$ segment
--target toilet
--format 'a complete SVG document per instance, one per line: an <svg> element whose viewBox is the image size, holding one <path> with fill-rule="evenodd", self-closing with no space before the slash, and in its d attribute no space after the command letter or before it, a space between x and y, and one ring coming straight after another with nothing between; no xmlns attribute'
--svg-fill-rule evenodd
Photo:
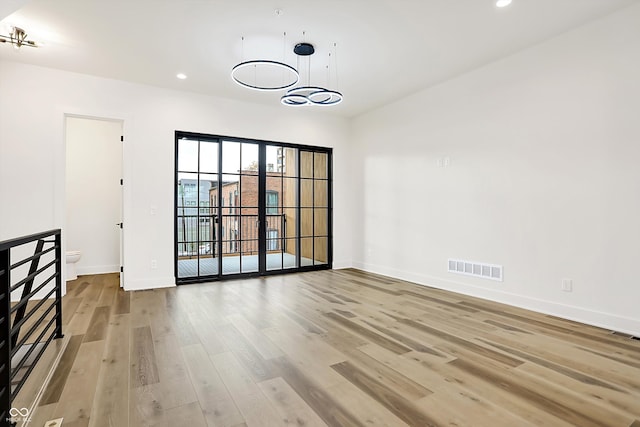
<svg viewBox="0 0 640 427"><path fill-rule="evenodd" d="M66 251L66 281L69 281L77 279L76 267L76 263L78 262L81 257L81 251Z"/></svg>

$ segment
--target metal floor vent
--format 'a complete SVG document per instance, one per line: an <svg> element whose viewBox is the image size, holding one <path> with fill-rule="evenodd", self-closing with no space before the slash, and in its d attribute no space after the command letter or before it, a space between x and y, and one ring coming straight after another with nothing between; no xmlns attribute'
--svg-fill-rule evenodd
<svg viewBox="0 0 640 427"><path fill-rule="evenodd" d="M611 331L611 334L623 337L634 340L640 341L640 337L634 336L626 333L615 331Z"/></svg>
<svg viewBox="0 0 640 427"><path fill-rule="evenodd" d="M448 259L448 272L477 277L498 281L503 281L503 266L499 265L454 259Z"/></svg>

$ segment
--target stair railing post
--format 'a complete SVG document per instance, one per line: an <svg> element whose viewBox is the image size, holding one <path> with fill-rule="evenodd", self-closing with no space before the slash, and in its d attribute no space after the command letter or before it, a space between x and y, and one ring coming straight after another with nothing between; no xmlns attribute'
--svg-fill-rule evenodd
<svg viewBox="0 0 640 427"><path fill-rule="evenodd" d="M62 254L61 233L59 230L55 237L55 244L56 248L55 252L56 262L56 301L56 339L65 337L62 331L62 285L63 281L62 268Z"/></svg>
<svg viewBox="0 0 640 427"><path fill-rule="evenodd" d="M10 293L11 283L11 274L10 247L0 251L0 284L0 293L4 294L4 298L0 299L0 346L0 418L0 425L12 425L10 412L11 406L11 321L10 317L11 303L11 297Z"/></svg>

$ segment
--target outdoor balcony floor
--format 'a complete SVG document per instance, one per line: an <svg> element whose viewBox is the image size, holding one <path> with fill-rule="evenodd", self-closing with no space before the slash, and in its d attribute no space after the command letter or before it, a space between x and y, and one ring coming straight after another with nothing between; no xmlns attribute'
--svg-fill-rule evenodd
<svg viewBox="0 0 640 427"><path fill-rule="evenodd" d="M198 275L198 258L178 260L178 277L182 278L214 275L218 275L218 258L202 257L200 260L200 272ZM244 255L242 256L225 256L222 260L222 270L223 274L230 274L258 272L258 255ZM267 270L275 270L296 268L296 256L288 253L273 253L267 255ZM313 260L302 256L301 261L301 266L306 266L313 265ZM319 264L324 264L324 262L316 262Z"/></svg>

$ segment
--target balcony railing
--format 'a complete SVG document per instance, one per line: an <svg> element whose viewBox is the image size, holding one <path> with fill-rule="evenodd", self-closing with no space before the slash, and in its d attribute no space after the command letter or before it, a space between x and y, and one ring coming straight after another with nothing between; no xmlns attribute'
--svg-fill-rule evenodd
<svg viewBox="0 0 640 427"><path fill-rule="evenodd" d="M62 274L61 231L58 229L0 242L0 427L13 425L15 415L11 409L11 405L48 346L54 338L62 338ZM19 294L21 299L12 302L12 294L15 298ZM30 251L34 245L33 256Z"/></svg>
<svg viewBox="0 0 640 427"><path fill-rule="evenodd" d="M239 253L248 254L254 254L258 252L259 229L258 214L243 214L239 207L235 213L224 214L219 217L215 214L207 214L197 213L197 208L180 209L177 216L178 238L178 258L185 258L204 256L216 257L217 241L222 240L222 254L226 255ZM267 251L285 251L286 223L286 214L266 214ZM228 211L231 208L223 208Z"/></svg>

